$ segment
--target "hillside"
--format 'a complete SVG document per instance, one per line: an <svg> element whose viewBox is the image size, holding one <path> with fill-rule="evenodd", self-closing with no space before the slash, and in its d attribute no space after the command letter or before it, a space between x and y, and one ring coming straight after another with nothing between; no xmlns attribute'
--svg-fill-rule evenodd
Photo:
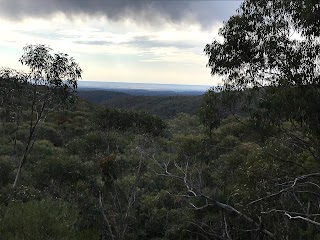
<svg viewBox="0 0 320 240"><path fill-rule="evenodd" d="M164 118L171 118L175 116L179 113L186 113L192 115L196 115L199 109L202 100L202 96L171 96L167 97L145 96L127 96L125 97L109 99L101 104L110 108L122 109L133 110L144 110Z"/></svg>
<svg viewBox="0 0 320 240"><path fill-rule="evenodd" d="M93 103L96 103L111 108L131 110L141 110L149 112L163 118L171 118L175 116L180 113L186 113L191 115L195 115L198 113L201 103L202 99L202 95L198 96L164 96L160 94L166 94L169 92L161 92L140 90L143 92L136 92L144 95L141 96L130 95L126 93L120 92L101 90L89 90L85 91L78 91L78 96ZM144 94L150 94L146 97Z"/></svg>
<svg viewBox="0 0 320 240"><path fill-rule="evenodd" d="M47 98L48 93L54 97L56 92L41 93L33 90L39 86L21 86L23 95L19 95L19 88L15 88L10 78L5 80L0 91L10 94L3 103L5 111L1 111L0 140L0 237L4 239L59 239L62 235L69 239L109 240L111 233L117 239L161 239L165 240L184 239L215 239L211 235L225 231L221 221L230 222L234 227L227 230L234 239L250 239L242 229L253 230L250 236L276 236L268 239L294 239L299 234L305 237L299 239L316 239L319 235L315 226L276 217L283 213L272 212L273 209L282 209L289 205L288 214L299 212L303 204L310 207L311 214L318 214L318 195L319 177L317 158L320 154L308 146L318 146L319 136L310 131L305 135L306 127L285 121L279 123L283 130L279 131L277 127L259 121L259 113L266 113L264 105L255 105L255 115L225 115L227 107L236 103L235 109L240 110L250 91L239 93L236 100L230 92L224 94L211 91L205 94L200 116L202 126L197 116L176 113L179 111L195 111L197 103L202 103L199 96L150 97L110 93L110 98L103 103L110 108L77 99L74 105L58 105L61 98ZM131 109L147 109L173 118L164 120L144 112L114 109L110 106ZM265 228L260 232L254 231L261 220ZM41 109L41 106L47 106L41 114L37 114L31 109ZM22 171L18 172L20 159L24 159ZM32 93L42 102L33 102ZM285 223L290 232L281 231ZM208 232L204 232L200 224L205 224ZM265 213L260 219L262 206ZM94 98L100 94L86 95ZM301 200L301 204L296 204L296 199ZM259 102L263 95L255 98ZM310 184L305 185L307 177Z"/></svg>
<svg viewBox="0 0 320 240"><path fill-rule="evenodd" d="M120 92L109 91L103 90L82 90L77 92L77 95L81 98L93 103L101 104L101 103L111 99L120 98L129 96L128 94Z"/></svg>

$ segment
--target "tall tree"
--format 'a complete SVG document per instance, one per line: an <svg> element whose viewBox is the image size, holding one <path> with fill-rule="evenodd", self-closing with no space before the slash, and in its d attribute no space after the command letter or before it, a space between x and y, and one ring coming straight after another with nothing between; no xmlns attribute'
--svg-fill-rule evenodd
<svg viewBox="0 0 320 240"><path fill-rule="evenodd" d="M208 64L212 75L217 74L224 77L224 86L228 89L232 89L245 92L260 93L254 98L249 98L254 100L254 108L251 115L256 124L265 127L270 126L284 134L282 145L290 143L296 149L301 149L312 157L314 162L320 164L320 107L318 103L320 99L320 43L319 39L320 31L320 1L308 0L301 1L287 0L245 0L237 13L228 20L220 30L220 35L224 38L222 42L215 40L210 44L206 45L205 52L209 59ZM267 199L286 196L288 203L281 209L272 208L265 212L282 214L292 220L300 220L318 227L320 224L316 217L319 213L313 202L319 201L319 197L313 193L318 192L318 187L314 188L310 185L318 186L319 167L307 170L310 172L301 175L298 170L294 179L288 175L283 175L277 180L281 188L251 203L262 202ZM301 172L305 171L303 159L296 158L288 160L301 165ZM284 158L274 153L274 160L279 161ZM294 207L295 211L290 211L288 204Z"/></svg>
<svg viewBox="0 0 320 240"><path fill-rule="evenodd" d="M319 33L319 27L316 23L320 20L320 15L315 14L320 10L318 1L261 0L257 1L247 0L241 6L238 13L230 18L220 30L220 35L224 38L224 42L214 41L205 47L205 52L209 58L208 65L211 69L211 75L218 74L223 76L225 85L234 89L242 90L254 88L266 93L258 103L262 108L259 119L276 124L284 120L296 121L302 124L310 131L320 136L320 127L319 123L320 115L320 107L314 103L320 98L319 89L320 84L319 59L320 50Z"/></svg>
<svg viewBox="0 0 320 240"><path fill-rule="evenodd" d="M18 96L10 97L17 89L24 88L22 97L26 108L29 125L28 135L25 141L25 148L20 158L13 187L16 187L22 168L26 161L36 139L36 132L40 123L45 120L46 114L51 110L67 103L72 99L72 94L77 87L77 81L81 76L82 70L72 57L62 53L52 53L52 49L43 45L29 45L24 48L24 52L19 61L30 69L28 73L17 73L13 70L5 69L1 71L1 83L7 83L8 93L5 102L2 98L1 105L7 104L9 108L14 103L10 99L18 98ZM14 121L19 122L19 117L16 117ZM11 85L19 85L12 87L10 91ZM21 103L15 105L21 106ZM2 91L6 91L5 87Z"/></svg>

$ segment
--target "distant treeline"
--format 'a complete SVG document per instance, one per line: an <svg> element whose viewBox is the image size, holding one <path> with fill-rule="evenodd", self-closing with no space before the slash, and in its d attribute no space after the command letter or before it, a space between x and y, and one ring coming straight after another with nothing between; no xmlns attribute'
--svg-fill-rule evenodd
<svg viewBox="0 0 320 240"><path fill-rule="evenodd" d="M120 92L107 91L101 90L95 90L93 91L79 91L78 94L81 98L85 99L91 102L96 103L112 108L131 110L143 110L151 113L166 119L174 117L180 113L186 113L192 115L197 114L201 104L203 96L135 96Z"/></svg>

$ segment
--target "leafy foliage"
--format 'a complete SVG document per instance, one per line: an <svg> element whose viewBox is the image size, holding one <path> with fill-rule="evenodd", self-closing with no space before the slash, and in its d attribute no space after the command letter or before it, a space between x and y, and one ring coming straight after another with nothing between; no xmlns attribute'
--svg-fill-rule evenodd
<svg viewBox="0 0 320 240"><path fill-rule="evenodd" d="M220 74L225 77L224 86L210 89L203 98L199 117L183 113L169 120L163 120L147 113L106 108L78 100L71 108L55 108L56 89L68 87L68 95L72 96L75 76L79 78L77 65L72 65L73 60L62 54L50 55L50 49L41 45L27 48L22 62L32 68L29 76L4 68L1 72L0 105L1 114L0 161L0 237L7 239L107 239L113 240L132 239L199 239L319 239L319 185L319 140L319 108L317 103L319 96L319 30L318 19L319 4L315 1L245 0L237 14L228 21L220 31L224 39L223 43L215 41L205 48L213 74ZM20 184L11 188L23 154L27 152L28 162L24 164ZM46 110L40 119L41 103L48 103ZM299 38L291 37L294 29L300 34ZM194 101L194 97L188 97L188 101ZM41 81L47 84L39 85ZM44 98L48 94L52 97Z"/></svg>
<svg viewBox="0 0 320 240"><path fill-rule="evenodd" d="M153 116L145 112L140 112L128 111L113 109L104 109L98 112L97 112L94 118L95 123L99 126L100 129L109 130L121 130L119 131L135 130L141 133L148 133L157 136L163 134L164 128L165 130L165 125L163 121L159 117Z"/></svg>

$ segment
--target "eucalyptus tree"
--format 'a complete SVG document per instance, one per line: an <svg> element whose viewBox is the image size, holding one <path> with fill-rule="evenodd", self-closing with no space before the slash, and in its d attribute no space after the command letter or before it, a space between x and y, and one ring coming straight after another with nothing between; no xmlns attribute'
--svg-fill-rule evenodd
<svg viewBox="0 0 320 240"><path fill-rule="evenodd" d="M13 187L16 187L23 166L26 162L29 154L37 138L37 130L40 123L44 121L49 111L57 108L72 102L74 96L72 93L77 89L77 81L81 76L82 70L73 58L63 53L53 53L52 49L44 45L29 45L24 48L24 52L20 59L21 64L29 67L28 73L19 73L14 70L4 68L1 72L1 84L7 83L7 88L0 89L6 94L2 95L1 105L1 109L6 103L6 107L12 107L13 103L12 99L19 99L19 93L21 93L20 98L20 102L15 102L15 105L19 110L21 106L26 113L24 115L28 123L28 134L24 140L25 146L22 152L19 160ZM17 123L22 114L15 114L20 117L13 118ZM16 89L21 89L18 94Z"/></svg>
<svg viewBox="0 0 320 240"><path fill-rule="evenodd" d="M228 90L233 90L253 94L247 105L254 103L250 113L255 126L263 128L267 127L277 129L278 133L283 134L282 145L290 146L293 150L301 149L303 154L307 155L313 166L319 166L320 160L320 104L320 57L320 6L319 1L309 0L300 1L288 0L245 0L235 15L230 18L219 31L224 41L214 40L211 44L207 44L204 50L209 59L207 65L211 70L212 75L222 75L224 87ZM281 176L274 179L278 184L273 193L266 193L264 197L254 200L249 204L260 204L274 198L279 200L286 198L289 203L280 210L271 206L264 212L273 215L281 215L292 221L299 221L319 227L320 222L317 218L319 213L316 202L320 200L317 194L319 186L319 167L306 168L307 164L305 159L297 156L289 161L302 167L296 172L296 176ZM280 162L283 156L277 156L278 152L273 152L274 159Z"/></svg>
<svg viewBox="0 0 320 240"><path fill-rule="evenodd" d="M212 75L217 74L224 76L224 84L234 89L244 90L253 88L267 93L259 102L263 110L261 119L277 124L282 121L287 120L296 121L303 124L309 130L316 134L320 133L320 126L318 122L320 110L318 105L314 104L319 98L319 85L320 81L319 62L320 47L319 36L319 27L316 23L320 21L319 8L319 1L313 1L265 0L257 1L246 0L241 6L237 14L231 17L220 30L220 35L224 38L223 42L216 40L205 47L205 52L209 59L208 64Z"/></svg>

